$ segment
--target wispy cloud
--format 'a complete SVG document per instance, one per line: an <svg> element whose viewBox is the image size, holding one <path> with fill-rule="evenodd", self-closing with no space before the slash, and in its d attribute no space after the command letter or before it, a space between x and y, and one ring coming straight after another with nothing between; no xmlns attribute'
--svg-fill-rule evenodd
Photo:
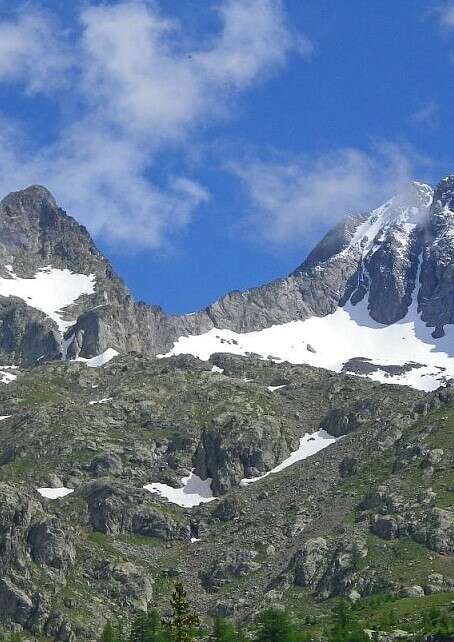
<svg viewBox="0 0 454 642"><path fill-rule="evenodd" d="M204 42L195 42L179 22L163 15L155 2L129 0L112 5L89 5L80 13L80 33L69 54L62 33L44 16L34 16L31 24L24 14L14 23L0 23L0 32L15 33L3 45L8 64L0 62L0 80L22 82L24 89L59 95L62 68L71 80L70 90L80 106L76 117L67 123L56 140L36 152L22 148L20 130L0 132L3 142L0 152L0 187L2 191L19 188L29 183L44 183L52 189L61 203L92 230L112 241L154 247L188 224L199 207L209 199L208 191L186 176L172 175L158 181L152 179L158 153L178 145L181 150L197 137L198 131L228 113L232 96L265 78L284 64L291 50L308 56L311 44L303 36L294 34L287 24L283 5L277 0L224 0L219 6L220 29ZM38 57L39 74L33 65Z"/></svg>
<svg viewBox="0 0 454 642"><path fill-rule="evenodd" d="M29 10L24 14L19 13L10 19L0 23L0 82L23 82L28 92L46 92L51 89L55 89L56 85L69 65L69 57L62 40L55 32L55 25L51 17L47 13Z"/></svg>
<svg viewBox="0 0 454 642"><path fill-rule="evenodd" d="M249 230L268 243L275 245L302 243L319 235L321 226L331 226L348 213L370 210L394 194L412 176L415 159L411 152L394 145L382 145L368 153L355 149L347 148L311 159L302 158L286 163L258 159L229 166L231 170L241 180L250 200Z"/></svg>
<svg viewBox="0 0 454 642"><path fill-rule="evenodd" d="M425 125L434 126L437 122L437 118L439 111L439 105L431 100L430 102L423 106L415 112L410 116L410 123L417 126L421 125Z"/></svg>
<svg viewBox="0 0 454 642"><path fill-rule="evenodd" d="M449 31L454 30L454 2L450 0L438 6L434 11L435 15L437 15L440 25L443 29Z"/></svg>

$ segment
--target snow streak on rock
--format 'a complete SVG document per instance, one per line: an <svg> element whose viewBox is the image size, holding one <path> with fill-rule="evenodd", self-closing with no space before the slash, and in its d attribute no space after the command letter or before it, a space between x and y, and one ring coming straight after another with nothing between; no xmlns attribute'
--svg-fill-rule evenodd
<svg viewBox="0 0 454 642"><path fill-rule="evenodd" d="M297 321L271 327L261 331L241 334L226 330L213 329L205 334L179 338L168 355L191 354L205 361L216 352L228 352L241 355L256 353L266 360L271 353L279 360L297 364L303 363L337 372L345 371L344 365L353 359L362 358L377 368L366 375L382 383L397 383L428 391L436 389L454 377L454 325L445 326L445 336L437 339L432 338L432 328L427 327L418 314L416 293L414 293L407 315L399 321L391 325L383 325L371 319L368 309L368 296L356 305L349 303L324 317L312 317L304 321ZM405 366L399 374L391 374L379 366Z"/></svg>
<svg viewBox="0 0 454 642"><path fill-rule="evenodd" d="M0 383L7 384L11 383L16 380L18 375L13 373L12 370L17 370L18 368L19 367L13 365L11 366L0 366Z"/></svg>
<svg viewBox="0 0 454 642"><path fill-rule="evenodd" d="M300 440L299 448L293 452L280 464L265 474L254 478L245 478L241 480L240 485L245 486L249 484L254 483L272 474L278 473L292 465L309 457L315 454L336 442L338 438L333 437L323 430L311 434L306 433Z"/></svg>

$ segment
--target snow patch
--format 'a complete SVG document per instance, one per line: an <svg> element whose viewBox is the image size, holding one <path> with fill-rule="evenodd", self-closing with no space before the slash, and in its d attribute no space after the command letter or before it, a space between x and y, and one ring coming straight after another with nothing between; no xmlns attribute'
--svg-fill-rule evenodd
<svg viewBox="0 0 454 642"><path fill-rule="evenodd" d="M0 366L0 382L4 384L8 384L16 380L17 379L17 375L10 371L13 370L17 370L18 366L13 365L11 366Z"/></svg>
<svg viewBox="0 0 454 642"><path fill-rule="evenodd" d="M113 400L113 397L109 397L111 398L105 398L98 400L93 400L88 403L91 405L104 404L108 403Z"/></svg>
<svg viewBox="0 0 454 642"><path fill-rule="evenodd" d="M11 417L13 415L7 415L5 416L0 416L0 421L6 420L7 419Z"/></svg>
<svg viewBox="0 0 454 642"><path fill-rule="evenodd" d="M240 485L245 486L265 478L272 474L280 472L288 467L317 453L336 442L339 438L334 437L330 435L323 429L311 434L306 433L300 440L299 446L297 450L292 452L283 462L268 472L260 476L252 478L245 478L241 480Z"/></svg>
<svg viewBox="0 0 454 642"><path fill-rule="evenodd" d="M14 296L20 298L29 306L43 312L56 323L62 334L74 321L63 319L64 309L71 305L83 294L92 294L95 289L95 275L76 274L67 269L57 269L50 266L42 268L31 278L19 278L13 271L12 266L6 266L11 278L0 278L0 295L8 297Z"/></svg>
<svg viewBox="0 0 454 642"><path fill-rule="evenodd" d="M190 475L181 479L183 487L179 488L174 488L166 484L158 483L153 483L143 486L143 488L162 497L166 498L170 502L188 508L197 506L203 503L211 502L217 498L213 496L211 488L212 479L210 478L203 480L191 471Z"/></svg>
<svg viewBox="0 0 454 642"><path fill-rule="evenodd" d="M88 367L102 367L115 357L119 355L119 352L111 348L109 348L102 353L94 357L90 358L77 357L74 361L79 362L85 363Z"/></svg>
<svg viewBox="0 0 454 642"><path fill-rule="evenodd" d="M43 497L50 499L57 499L68 495L74 492L74 489L70 489L65 487L57 488L47 488L43 487L45 488L40 488L36 489L39 494Z"/></svg>
<svg viewBox="0 0 454 642"><path fill-rule="evenodd" d="M286 384L282 385L274 386L268 386L267 388L270 392L274 392L275 391L286 387Z"/></svg>
<svg viewBox="0 0 454 642"><path fill-rule="evenodd" d="M212 369L211 370L212 373L217 373L222 374L224 373L224 369L217 367L219 366L213 365Z"/></svg>

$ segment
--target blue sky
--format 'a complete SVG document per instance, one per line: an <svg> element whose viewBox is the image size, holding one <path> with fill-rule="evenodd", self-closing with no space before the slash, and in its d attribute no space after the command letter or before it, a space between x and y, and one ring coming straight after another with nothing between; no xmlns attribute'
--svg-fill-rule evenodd
<svg viewBox="0 0 454 642"><path fill-rule="evenodd" d="M301 262L316 240L345 213L374 207L398 190L401 183L413 178L433 182L454 170L454 142L450 119L454 97L454 3L417 0L201 0L74 1L52 0L15 2L0 0L0 187L2 194L36 182L48 186L62 207L87 226L138 299L161 305L171 313L188 312L202 307L230 290L247 288L287 274Z"/></svg>

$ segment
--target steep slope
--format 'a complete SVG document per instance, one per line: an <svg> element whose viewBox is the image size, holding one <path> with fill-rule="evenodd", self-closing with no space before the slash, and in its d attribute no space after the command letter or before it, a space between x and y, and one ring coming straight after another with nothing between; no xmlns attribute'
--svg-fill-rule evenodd
<svg viewBox="0 0 454 642"><path fill-rule="evenodd" d="M29 639L93 640L106 619L154 606L163 609L175 577L181 577L202 616L219 614L248 619L262 606L286 605L299 617L310 615L315 635L324 625L338 596L355 601L367 624L383 628L380 611L370 612L369 600L381 597L406 610L407 625L416 631L422 605L454 600L454 452L451 438L454 422L451 271L454 230L451 177L433 190L416 182L374 212L351 216L327 234L299 268L287 278L243 293L232 293L196 315L172 317L155 307L135 302L84 229L62 211L45 188L33 187L7 197L0 206L0 353L2 359L0 401L0 630L14 630ZM412 385L382 385L369 379Z"/></svg>
<svg viewBox="0 0 454 642"><path fill-rule="evenodd" d="M67 348L62 336L83 311L105 305L109 300L128 299L129 295L121 280L113 274L110 264L96 248L87 231L74 220L58 208L52 196L45 188L34 186L20 192L10 194L0 204L0 315L2 322L0 334L0 354L3 361L32 364L41 359L61 358Z"/></svg>
<svg viewBox="0 0 454 642"><path fill-rule="evenodd" d="M452 484L453 447L449 436L453 428L454 404L451 388L428 394L398 386L383 386L361 378L334 374L322 370L223 354L206 363L187 356L161 360L130 355L115 358L102 368L87 368L83 363L56 363L34 368L0 391L0 628L24 631L25 637L91 641L107 618L152 606L163 608L176 575L185 581L195 606L203 614L225 614L246 619L263 606L285 604L301 617L310 613L314 626L323 622L339 595L367 604L368 596L387 594L398 603L408 595L420 595L409 616L416 616L425 600L436 594L448 601L454 598L454 496ZM178 498L179 488L191 469L214 491L212 501L189 507ZM329 446L283 469L279 468L306 433L316 439L322 429L333 437ZM174 488L172 503L142 487L151 484Z"/></svg>

